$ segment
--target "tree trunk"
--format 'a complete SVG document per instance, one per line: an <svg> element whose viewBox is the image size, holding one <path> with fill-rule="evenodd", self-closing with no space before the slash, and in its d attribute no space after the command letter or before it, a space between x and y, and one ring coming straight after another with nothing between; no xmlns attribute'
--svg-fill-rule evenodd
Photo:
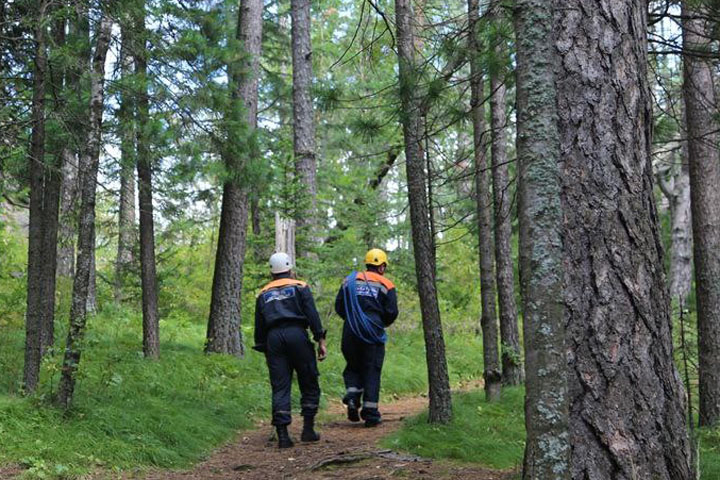
<svg viewBox="0 0 720 480"><path fill-rule="evenodd" d="M502 382L507 385L519 385L523 380L515 290L514 270L511 246L512 228L512 198L509 181L506 130L506 100L505 73L504 69L495 69L490 76L491 98L491 125L492 139L491 143L495 230L495 257L500 326L502 370ZM507 54L501 35L494 35L491 41L497 57L503 60ZM499 1L491 5L492 20L497 24L503 21Z"/></svg>
<svg viewBox="0 0 720 480"><path fill-rule="evenodd" d="M698 333L699 379L699 426L715 426L720 418L720 192L720 156L718 152L718 137L717 105L714 81L714 66L708 59L697 56L710 50L713 36L712 26L706 18L708 12L700 7L692 8L688 1L683 1L684 94L686 107L694 251Z"/></svg>
<svg viewBox="0 0 720 480"><path fill-rule="evenodd" d="M32 117L32 131L28 169L30 176L30 198L28 254L27 299L24 373L23 379L24 390L28 393L34 392L38 382L42 349L43 307L43 267L42 262L44 241L43 232L43 211L45 163L45 100L47 77L47 58L45 32L46 27L45 22L48 5L48 1L39 2L35 28L35 52L33 76Z"/></svg>
<svg viewBox="0 0 720 480"><path fill-rule="evenodd" d="M669 205L671 229L670 263L668 280L671 299L677 299L680 307L684 308L688 296L692 287L692 231L689 168L686 139L679 142L679 154L674 147L668 154L660 156L655 167L655 172L658 184ZM686 124L686 116L683 112L683 124ZM664 148L671 149L670 145Z"/></svg>
<svg viewBox="0 0 720 480"><path fill-rule="evenodd" d="M70 316L70 322L57 399L58 404L66 409L70 407L72 401L77 371L81 354L81 342L85 330L92 265L95 242L95 210L96 186L102 137L102 120L104 93L105 62L111 35L112 22L107 12L103 12L97 36L96 46L92 61L90 97L88 119L88 144L81 163L81 205L79 218L77 268L73 284L72 301Z"/></svg>
<svg viewBox="0 0 720 480"><path fill-rule="evenodd" d="M74 240L76 220L76 208L79 183L77 157L71 149L67 150L68 156L64 159L61 171L60 220L58 239L57 275L64 277L72 277L74 270L74 261L75 249Z"/></svg>
<svg viewBox="0 0 720 480"><path fill-rule="evenodd" d="M95 313L97 310L97 285L96 262L96 240L94 234L92 240L92 245L90 253L90 268L88 284L88 292L86 302L86 313Z"/></svg>
<svg viewBox="0 0 720 480"><path fill-rule="evenodd" d="M116 303L121 301L124 279L132 265L133 257L133 248L135 241L135 183L134 174L136 162L135 155L135 107L134 96L129 89L129 79L134 73L133 64L134 64L131 29L130 25L122 24L121 28L122 42L119 60L123 87L118 114L121 158L120 159L120 195L118 221L118 250L117 248L114 294Z"/></svg>
<svg viewBox="0 0 720 480"><path fill-rule="evenodd" d="M312 233L316 218L316 198L317 192L316 177L315 134L314 115L311 92L312 77L311 14L311 0L291 0L292 30L293 92L293 116L295 173L300 183L303 187L300 201L301 207L298 212L296 221L301 240L306 237L314 243L316 235ZM308 253L307 248L300 248L302 256Z"/></svg>
<svg viewBox="0 0 720 480"><path fill-rule="evenodd" d="M482 70L479 61L480 46L477 29L479 14L479 0L468 0L468 6L471 76L470 80L471 90L471 103L473 127L475 177L476 195L476 213L478 228L478 244L481 287L481 302L482 306L481 323L483 338L483 349L485 392L487 400L492 401L499 399L502 379L500 365L498 343L498 327L496 309L496 301L493 242L492 210L490 184L490 175L486 153L488 141L486 133Z"/></svg>
<svg viewBox="0 0 720 480"><path fill-rule="evenodd" d="M606 0L591 2L572 0L555 9L554 45L560 55L556 83L564 183L563 187L565 294L570 396L570 432L573 478L685 480L690 478L690 452L682 384L674 364L669 301L662 259L662 248L653 193L650 93L647 82L647 4L631 0Z"/></svg>
<svg viewBox="0 0 720 480"><path fill-rule="evenodd" d="M156 268L152 187L152 168L153 160L150 148L149 127L149 105L147 71L147 51L145 39L145 27L144 0L137 3L141 11L137 12L136 24L137 34L135 61L135 69L142 87L137 98L137 166L140 219L140 248L143 324L143 351L146 358L157 358L159 354L159 328L158 295Z"/></svg>
<svg viewBox="0 0 720 480"><path fill-rule="evenodd" d="M563 297L563 271L561 189L559 140L554 72L557 56L552 40L553 32L553 4L542 0L517 0L514 15L517 50L517 141L520 239L520 265L524 326L526 399L525 404L526 443L523 473L524 480L570 479L570 445L569 440L567 367Z"/></svg>
<svg viewBox="0 0 720 480"><path fill-rule="evenodd" d="M258 80L259 62L261 53L263 1L259 0L240 0L237 34L237 42L245 55L239 60L229 66L232 98L227 124L246 122L249 132L244 135L236 128L230 127L229 136L230 148L223 154L228 177L224 185L210 312L205 351L243 356L243 348L240 330L241 312L241 298L248 215L248 188L243 173L254 154L253 142L248 141L247 135L252 135L257 125Z"/></svg>
<svg viewBox="0 0 720 480"><path fill-rule="evenodd" d="M87 141L87 116L84 112L87 106L83 93L88 91L89 86L83 77L90 68L89 62L91 57L89 16L86 2L77 2L70 22L68 43L75 45L74 62L68 69L68 102L70 113L68 124L70 135L69 149L64 160L61 172L61 190L60 223L58 245L58 274L65 277L72 277L75 269L75 240L77 221L78 198L80 186L79 163Z"/></svg>
<svg viewBox="0 0 720 480"><path fill-rule="evenodd" d="M430 236L429 215L426 193L426 180L424 170L424 160L421 154L421 129L420 105L416 96L416 78L418 74L415 60L413 24L412 0L395 0L399 67L399 78L402 107L401 117L404 137L409 200L416 275L420 300L427 360L429 387L429 422L434 423L448 423L452 417L451 397L444 342L433 269L434 263L432 246L434 241Z"/></svg>
<svg viewBox="0 0 720 480"><path fill-rule="evenodd" d="M679 299L681 305L684 306L692 287L692 263L693 259L692 250L693 243L692 232L691 199L688 157L684 155L681 159L681 163L675 178L675 196L671 227L671 239L670 282L669 281L671 298Z"/></svg>
<svg viewBox="0 0 720 480"><path fill-rule="evenodd" d="M280 213L276 211L275 214L275 252L284 252L289 256L293 265L295 265L296 256L295 247L296 244L295 239L296 229L295 220L283 218Z"/></svg>

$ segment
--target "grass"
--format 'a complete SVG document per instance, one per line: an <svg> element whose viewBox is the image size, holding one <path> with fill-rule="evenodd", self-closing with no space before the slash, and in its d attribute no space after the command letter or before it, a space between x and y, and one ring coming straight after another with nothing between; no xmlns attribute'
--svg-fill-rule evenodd
<svg viewBox="0 0 720 480"><path fill-rule="evenodd" d="M491 468L503 470L522 466L525 436L524 421L524 388L518 387L503 390L501 402L491 403L486 402L484 392L480 391L458 394L453 397L453 421L447 426L433 426L427 423L427 413L420 414L405 421L402 429L383 440L383 445L388 448L403 450L426 458L458 460L464 462L477 463ZM703 429L699 431L701 480L716 480L720 478L720 429Z"/></svg>
<svg viewBox="0 0 720 480"><path fill-rule="evenodd" d="M701 480L715 480L720 478L720 429L701 429L699 433L700 464Z"/></svg>
<svg viewBox="0 0 720 480"><path fill-rule="evenodd" d="M453 420L448 426L435 426L427 423L427 412L406 420L402 429L382 441L387 448L400 449L427 458L441 458L478 463L494 469L508 469L521 465L524 447L523 388L512 388L503 390L501 402L489 403L485 401L483 390L457 394L453 397Z"/></svg>
<svg viewBox="0 0 720 480"><path fill-rule="evenodd" d="M250 427L256 420L269 417L269 385L264 357L250 350L244 359L201 353L205 330L204 318L194 318L174 311L161 321L161 358L157 361L144 360L141 350L141 321L139 313L120 308L108 307L89 321L73 409L66 415L48 404L57 387L59 352L43 363L40 388L35 396L25 397L18 394L21 376L24 332L19 323L5 326L0 342L0 369L5 373L0 378L0 464L19 463L27 467L26 476L33 478L74 478L94 469L113 471L152 467L167 468L184 468L200 460L212 450L230 439L237 430ZM412 318L404 317L395 332L391 331L383 377L383 396L423 391L427 388L422 332ZM454 334L447 338L451 376L455 382L481 375L481 342L473 335ZM339 398L344 390L341 373L344 365L339 346L340 321L336 319L328 323L330 349L327 361L320 365L324 405L329 398ZM245 339L253 338L250 327L244 329ZM61 330L57 336L60 346L65 335Z"/></svg>

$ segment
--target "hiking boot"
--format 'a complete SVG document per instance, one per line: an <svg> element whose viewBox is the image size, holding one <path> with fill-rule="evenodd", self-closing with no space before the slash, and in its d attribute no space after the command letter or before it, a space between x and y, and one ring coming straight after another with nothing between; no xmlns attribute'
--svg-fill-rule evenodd
<svg viewBox="0 0 720 480"><path fill-rule="evenodd" d="M287 425L277 425L276 428L278 439L278 447L281 449L294 447L294 444L290 437L288 432Z"/></svg>
<svg viewBox="0 0 720 480"><path fill-rule="evenodd" d="M320 440L320 436L314 429L314 416L304 416L304 422L303 429L301 435L301 441L306 442L315 442Z"/></svg>
<svg viewBox="0 0 720 480"><path fill-rule="evenodd" d="M355 400L351 399L347 403L347 417L349 421L354 422L360 422L359 410Z"/></svg>
<svg viewBox="0 0 720 480"><path fill-rule="evenodd" d="M382 422L383 421L379 418L374 418L370 419L366 419L364 423L364 427L371 428L379 426Z"/></svg>

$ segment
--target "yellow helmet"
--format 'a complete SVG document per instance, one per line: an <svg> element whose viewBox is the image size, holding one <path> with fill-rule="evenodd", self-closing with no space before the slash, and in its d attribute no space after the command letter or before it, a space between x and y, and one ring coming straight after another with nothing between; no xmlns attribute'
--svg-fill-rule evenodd
<svg viewBox="0 0 720 480"><path fill-rule="evenodd" d="M383 250L376 248L370 250L366 253L365 260L365 265L372 265L379 266L383 264L388 264L387 254Z"/></svg>

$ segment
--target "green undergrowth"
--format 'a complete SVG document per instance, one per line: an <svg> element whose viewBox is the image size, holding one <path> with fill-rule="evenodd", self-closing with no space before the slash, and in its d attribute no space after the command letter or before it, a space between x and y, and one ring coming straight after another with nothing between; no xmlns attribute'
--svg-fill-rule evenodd
<svg viewBox="0 0 720 480"><path fill-rule="evenodd" d="M27 467L26 476L34 478L72 478L95 469L110 471L148 468L184 468L201 459L212 450L230 439L236 430L251 427L258 419L268 419L270 398L266 366L262 355L250 350L243 359L220 355L204 355L202 351L205 329L204 317L194 318L176 311L161 320L161 358L157 361L144 360L141 350L141 319L139 313L121 308L108 307L89 321L73 409L65 414L49 404L56 390L61 358L59 353L49 356L42 366L42 380L37 394L28 398L18 392L22 374L23 328L16 322L5 329L0 340L0 409L0 464L19 463ZM405 316L390 334L383 380L383 393L386 400L393 395L424 391L426 387L425 355L419 322ZM451 377L454 383L480 376L482 367L480 341L473 335L457 333L447 337ZM343 394L342 374L343 362L339 344L340 320L329 320L329 357L320 366L324 406L329 398L338 398ZM64 340L63 323L59 319L58 345ZM249 326L243 329L247 344L251 342L252 330Z"/></svg>
<svg viewBox="0 0 720 480"><path fill-rule="evenodd" d="M701 429L699 433L700 466L701 480L713 480L720 479L720 428L714 429Z"/></svg>
<svg viewBox="0 0 720 480"><path fill-rule="evenodd" d="M485 401L484 394L481 390L457 394L453 398L453 418L450 424L445 426L437 426L427 423L427 412L406 420L402 429L383 440L384 446L409 452L427 458L439 458L478 463L494 469L510 469L521 465L524 447L523 388L510 388L503 390L500 402L490 403Z"/></svg>
<svg viewBox="0 0 720 480"><path fill-rule="evenodd" d="M427 423L427 412L406 420L402 429L383 440L385 447L409 452L426 458L447 459L481 464L490 468L506 470L521 467L524 449L525 434L524 423L524 388L518 387L503 390L502 399L495 403L486 403L484 391L476 391L458 394L453 397L453 420L448 426L434 426ZM715 480L720 478L720 429L702 429L699 434L700 450L700 480Z"/></svg>

